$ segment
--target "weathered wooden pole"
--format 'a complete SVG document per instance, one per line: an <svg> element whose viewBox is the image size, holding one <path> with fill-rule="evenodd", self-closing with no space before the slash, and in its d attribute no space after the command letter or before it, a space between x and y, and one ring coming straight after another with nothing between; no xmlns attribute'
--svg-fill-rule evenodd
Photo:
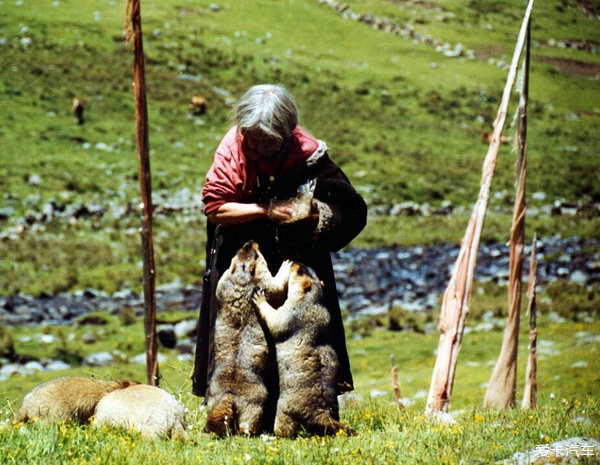
<svg viewBox="0 0 600 465"><path fill-rule="evenodd" d="M499 109L493 127L492 139L482 167L482 177L479 196L472 212L450 280L443 297L438 328L441 333L438 345L438 351L431 382L426 408L426 414L435 414L435 412L447 412L450 406L451 395L462 337L469 309L471 292L479 242L489 200L489 193L495 170L500 144L500 140L506 116L509 100L525 39L534 0L529 0L513 56Z"/></svg>
<svg viewBox="0 0 600 465"><path fill-rule="evenodd" d="M508 409L515 407L519 328L521 301L522 279L522 270L525 230L526 200L526 177L527 173L526 162L527 113L528 98L530 22L529 22L523 63L519 105L518 110L517 147L517 177L516 190L509 246L509 277L508 300L508 316L499 357L492 373L486 392L483 405L488 408Z"/></svg>
<svg viewBox="0 0 600 465"><path fill-rule="evenodd" d="M532 243L532 249L531 253L527 296L528 300L529 326L529 353L526 371L525 382L522 404L522 408L528 408L533 409L537 408L537 334L536 311L536 289L535 291L537 276L536 243L536 235L534 235Z"/></svg>
<svg viewBox="0 0 600 465"><path fill-rule="evenodd" d="M392 386L396 401L400 409L404 409L404 404L402 396L398 379L397 368L395 358L393 354L391 359L392 365L390 373L391 374Z"/></svg>
<svg viewBox="0 0 600 465"><path fill-rule="evenodd" d="M136 141L138 156L138 175L142 202L143 218L141 230L141 236L143 260L143 281L145 310L144 319L148 384L156 386L159 381L157 350L156 317L155 268L152 235L152 210L151 177L148 135L148 124L142 32L140 6L140 0L127 0L126 10L127 18L127 41L133 36L133 52L134 56L133 71L133 82L135 101L136 133Z"/></svg>

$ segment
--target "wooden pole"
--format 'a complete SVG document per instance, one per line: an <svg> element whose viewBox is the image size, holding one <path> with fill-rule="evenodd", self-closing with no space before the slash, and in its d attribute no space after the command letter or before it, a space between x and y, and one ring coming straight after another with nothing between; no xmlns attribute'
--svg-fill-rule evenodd
<svg viewBox="0 0 600 465"><path fill-rule="evenodd" d="M143 283L145 308L144 319L148 384L157 386L159 381L157 350L156 317L155 274L155 268L152 235L152 210L151 177L148 135L148 124L144 62L140 6L140 0L127 0L126 12L127 16L126 28L128 41L133 34L133 52L134 56L133 71L133 82L135 101L136 133L136 141L138 156L138 175L142 200L143 220L140 232L141 236L143 260Z"/></svg>
<svg viewBox="0 0 600 465"><path fill-rule="evenodd" d="M392 356L391 362L392 360L391 374L392 386L395 397L398 405L401 410L404 409L404 404L403 399L401 394L400 385L398 380L397 369L396 363L394 354Z"/></svg>
<svg viewBox="0 0 600 465"><path fill-rule="evenodd" d="M536 237L534 234L530 262L530 266L527 296L528 300L529 326L529 353L526 371L526 375L524 391L522 403L522 408L528 408L533 409L537 408L537 335L536 312L536 291L535 291L537 275L536 244Z"/></svg>
<svg viewBox="0 0 600 465"><path fill-rule="evenodd" d="M528 96L530 23L527 29L527 37L523 65L523 75L518 112L517 146L518 150L517 163L517 184L510 237L508 305L508 316L499 357L492 373L484 400L484 406L488 408L508 409L515 407L518 346L522 281L522 269L525 231L526 197L526 178L527 172L526 161L527 113Z"/></svg>
<svg viewBox="0 0 600 465"><path fill-rule="evenodd" d="M435 412L445 412L449 410L455 371L463 333L469 309L471 291L479 241L489 200L489 193L496 165L502 131L505 120L511 91L515 80L518 63L522 52L534 0L529 0L513 56L499 109L493 127L492 139L482 167L482 177L479 196L472 212L450 280L443 297L438 328L441 333L438 345L438 353L433 372L426 408L426 414L435 414Z"/></svg>

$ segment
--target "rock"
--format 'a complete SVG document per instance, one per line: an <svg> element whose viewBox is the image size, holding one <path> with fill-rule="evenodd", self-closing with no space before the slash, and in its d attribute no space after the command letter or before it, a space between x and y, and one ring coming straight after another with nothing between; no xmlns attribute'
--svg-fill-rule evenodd
<svg viewBox="0 0 600 465"><path fill-rule="evenodd" d="M133 363L141 364L145 365L146 363L146 355L147 354L143 353L129 359L130 362ZM163 354L159 353L158 352L157 357L159 363L162 363L166 361L166 356Z"/></svg>
<svg viewBox="0 0 600 465"><path fill-rule="evenodd" d="M56 341L56 337L50 334L36 334L36 339L40 342L44 344L51 344L55 342Z"/></svg>
<svg viewBox="0 0 600 465"><path fill-rule="evenodd" d="M179 342L177 345L177 352L181 355L193 355L195 352L195 344L193 344L189 341L184 341L186 342Z"/></svg>
<svg viewBox="0 0 600 465"><path fill-rule="evenodd" d="M42 371L44 370L44 366L38 361L29 361L23 365L23 368L28 372L32 373L36 371Z"/></svg>
<svg viewBox="0 0 600 465"><path fill-rule="evenodd" d="M41 183L41 177L37 174L33 174L29 176L27 180L27 184L31 186L39 186Z"/></svg>
<svg viewBox="0 0 600 465"><path fill-rule="evenodd" d="M386 396L390 393L389 392L384 390L371 390L370 393L370 397L373 398L381 397Z"/></svg>
<svg viewBox="0 0 600 465"><path fill-rule="evenodd" d="M18 364L7 364L0 367L0 381L2 381L19 374L23 375L23 367Z"/></svg>
<svg viewBox="0 0 600 465"><path fill-rule="evenodd" d="M457 424L457 422L449 413L438 411L433 411L426 414L428 419L435 423L449 426Z"/></svg>
<svg viewBox="0 0 600 465"><path fill-rule="evenodd" d="M109 365L113 363L114 359L113 355L107 352L98 352L100 353L91 354L83 358L83 365L94 366L104 366Z"/></svg>
<svg viewBox="0 0 600 465"><path fill-rule="evenodd" d="M162 346L166 348L171 349L175 348L177 344L177 338L173 326L164 326L157 329L157 333L158 339Z"/></svg>
<svg viewBox="0 0 600 465"><path fill-rule="evenodd" d="M569 366L572 368L587 368L588 366L588 362L586 361L578 361L573 363Z"/></svg>
<svg viewBox="0 0 600 465"><path fill-rule="evenodd" d="M65 370L70 368L72 367L68 364L60 360L54 360L49 362L48 362L45 367L46 372L47 371L60 371Z"/></svg>
<svg viewBox="0 0 600 465"><path fill-rule="evenodd" d="M177 338L181 338L188 337L195 335L197 323L197 319L191 319L189 320L185 320L178 323L174 327L174 331Z"/></svg>
<svg viewBox="0 0 600 465"><path fill-rule="evenodd" d="M84 344L92 344L96 342L97 341L97 337L95 333L93 332L87 332L89 333L85 333L82 337L82 340Z"/></svg>
<svg viewBox="0 0 600 465"><path fill-rule="evenodd" d="M2 207L4 208L0 208L0 221L9 219L14 213L14 209L10 207L5 207L7 208Z"/></svg>

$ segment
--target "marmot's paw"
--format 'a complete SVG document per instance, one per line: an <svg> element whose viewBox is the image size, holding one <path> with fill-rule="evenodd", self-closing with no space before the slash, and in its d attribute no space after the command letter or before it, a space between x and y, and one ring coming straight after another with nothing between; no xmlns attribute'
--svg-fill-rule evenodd
<svg viewBox="0 0 600 465"><path fill-rule="evenodd" d="M256 289L252 296L252 300L257 307L259 307L263 304L267 302L264 290L262 289Z"/></svg>

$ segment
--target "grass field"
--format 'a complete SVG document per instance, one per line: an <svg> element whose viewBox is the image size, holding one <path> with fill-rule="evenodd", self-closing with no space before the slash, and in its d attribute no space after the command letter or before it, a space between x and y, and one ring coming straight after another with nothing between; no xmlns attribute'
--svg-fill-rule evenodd
<svg viewBox="0 0 600 465"><path fill-rule="evenodd" d="M487 148L480 135L490 130L507 73L494 63L509 61L520 22L521 2L426 2L356 1L348 4L356 12L384 16L451 46L460 41L477 59L447 58L431 45L408 40L344 18L327 5L311 0L278 2L262 0L217 5L207 1L143 2L142 13L145 43L153 191L169 197L185 190L199 192L217 144L229 125L230 105L248 86L260 82L277 82L289 87L299 103L302 124L329 144L332 158L340 164L371 207L409 201L436 207L446 201L467 213L443 217L373 217L355 245L386 245L460 241L478 190L481 163ZM124 6L112 0L90 2L26 0L0 4L0 146L0 231L19 231L20 240L0 243L0 290L1 294L55 292L91 287L110 291L124 287L141 288L138 276L139 248L137 206L139 202L135 152L131 46L123 41ZM577 63L592 71L600 66L598 54L564 46L566 39L596 44L595 22L580 11L575 2L552 2L536 4L533 21L529 147L528 204L535 209L559 201L578 204L600 201L598 80L577 73ZM170 214L156 222L157 283L197 281L203 265L204 217L198 212L191 215ZM514 155L506 144L501 151L483 240L508 240L514 178ZM562 216L535 214L528 221L527 234L598 237L598 219L596 215ZM26 222L42 216L50 204L63 209L79 205L100 205L105 214L68 221L38 221L31 230ZM204 95L208 100L206 115L191 115L187 107L191 95ZM85 101L85 124L77 125L70 108L73 96ZM114 218L112 207L133 207L131 213Z"/></svg>
<svg viewBox="0 0 600 465"><path fill-rule="evenodd" d="M412 245L460 241L479 188L481 164L488 146L481 138L491 127L507 75L500 62L510 61L525 2L504 0L415 2L360 0L346 2L353 11L392 19L453 48L460 42L476 59L446 57L430 44L386 33L349 19L316 0L251 0L221 3L205 0L142 1L153 190L166 198L200 190L218 142L229 126L231 104L248 86L263 82L283 83L297 97L302 125L329 144L330 154L373 208L409 201L437 207L448 201L456 208L452 216L372 216L354 246ZM559 283L541 291L541 340L546 342L539 361L540 407L537 411L485 411L480 407L502 335L498 330L465 334L452 402L456 426L432 425L422 416L438 335L388 331L374 323L346 327L356 389L342 411L343 419L359 432L356 437L277 439L236 437L222 440L200 433L205 419L199 400L190 394L190 363L165 350L161 384L189 408L189 442L145 441L134 433L70 425L16 424L9 422L27 390L48 378L64 374L144 380L144 366L126 362L143 351L141 321L126 326L118 316L106 316L107 326L7 328L18 353L70 360L75 368L59 373L39 373L0 382L0 459L0 463L146 463L425 464L490 463L510 456L513 452L573 436L600 436L597 297L589 290ZM141 290L140 250L131 47L123 42L124 3L114 0L0 0L0 232L16 235L0 241L0 295L59 293L91 288L112 292L122 289ZM598 21L583 10L600 10L598 1L536 1L533 15L528 154L528 205L542 212L527 217L527 235L600 237L600 220L595 214L549 215L543 208L558 202L579 205L600 203L600 79ZM154 227L158 283L198 282L204 267L205 219L198 209L157 215ZM508 144L502 146L482 241L507 241L510 228L515 156ZM503 307L504 291L485 287L473 304L473 326L484 311ZM124 362L103 368L79 367L80 359L90 353L119 349ZM390 355L397 357L403 395L413 402L402 412L394 404L389 380ZM103 215L40 219L50 204L58 211L81 205L103 208ZM193 94L207 97L207 114L191 115L187 104ZM78 125L70 109L74 96L85 101L85 124ZM523 331L520 349L518 393L521 393L527 341ZM48 346L30 338L39 333L55 336ZM573 312L583 307L594 323L579 321ZM97 334L93 345L79 342L88 331ZM564 324L551 321L550 310L568 318ZM507 127L504 134L510 139L515 128ZM113 213L129 206L127 214ZM511 103L508 125L515 109Z"/></svg>
<svg viewBox="0 0 600 465"><path fill-rule="evenodd" d="M145 441L136 433L85 425L33 423L24 425L10 421L25 393L40 382L61 375L94 376L103 379L129 378L144 381L146 367L126 361L143 351L141 320L124 326L118 318L105 317L109 323L103 326L15 328L13 334L17 353L35 355L70 354L74 358L105 350L120 352L124 362L108 367L80 367L57 373L40 373L0 381L0 419L6 422L0 426L0 453L6 463L148 463L265 463L319 464L330 463L408 463L457 464L463 459L485 464L508 457L515 452L575 436L600 437L600 407L598 403L599 363L597 338L600 331L599 323L552 323L550 319L542 317L539 330L539 410L487 411L480 406L501 339L501 332L475 330L465 335L454 388L452 407L457 423L453 425L436 425L422 416L437 345L437 335L374 329L364 338L350 337L348 342L356 390L344 400L341 418L358 432L353 438L343 435L333 438L302 437L296 440L233 437L221 440L201 432L206 414L200 407L201 399L191 396L191 360L179 360L173 350L160 349L166 360L160 364L162 386L181 400L188 409L189 441ZM403 412L395 405L389 371L392 353L398 366L401 388L407 407ZM517 398L520 403L527 348L527 333L521 333ZM55 335L55 342L46 344L36 342L35 334ZM96 332L96 343L81 344L82 334ZM186 315L172 314L174 320Z"/></svg>

